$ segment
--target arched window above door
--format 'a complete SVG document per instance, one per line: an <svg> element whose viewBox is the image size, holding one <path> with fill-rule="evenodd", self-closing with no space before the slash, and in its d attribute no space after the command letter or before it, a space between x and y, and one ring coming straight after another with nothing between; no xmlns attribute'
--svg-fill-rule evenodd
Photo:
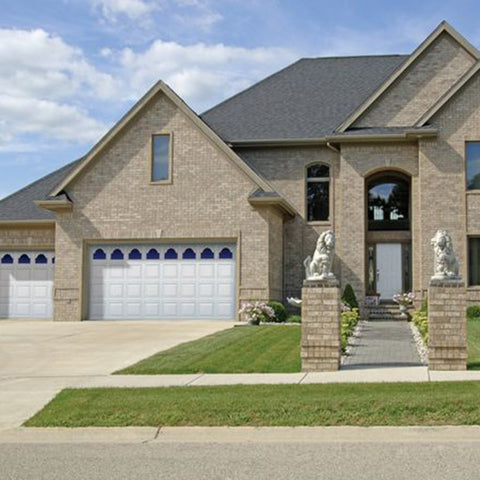
<svg viewBox="0 0 480 480"><path fill-rule="evenodd" d="M369 230L409 230L410 226L410 182L408 178L400 174L392 173L386 173L373 176L367 183L368 223Z"/></svg>

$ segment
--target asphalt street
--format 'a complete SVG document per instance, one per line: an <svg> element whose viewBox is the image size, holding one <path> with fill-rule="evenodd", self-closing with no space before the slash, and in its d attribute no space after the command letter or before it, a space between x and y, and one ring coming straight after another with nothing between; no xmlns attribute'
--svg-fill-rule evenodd
<svg viewBox="0 0 480 480"><path fill-rule="evenodd" d="M476 441L425 441L402 442L388 441L369 442L346 440L291 442L286 438L275 441L203 442L97 443L9 443L0 445L0 478L11 480L143 479L246 479L317 479L359 479L430 479L467 480L480 479L480 443Z"/></svg>

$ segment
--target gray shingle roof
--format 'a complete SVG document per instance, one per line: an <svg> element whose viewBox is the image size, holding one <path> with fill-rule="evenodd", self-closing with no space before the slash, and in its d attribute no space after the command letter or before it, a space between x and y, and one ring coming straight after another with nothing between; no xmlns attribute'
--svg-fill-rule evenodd
<svg viewBox="0 0 480 480"><path fill-rule="evenodd" d="M223 140L231 142L246 140L317 138L330 134L386 80L408 57L404 55L313 58L302 59L203 113L201 117Z"/></svg>
<svg viewBox="0 0 480 480"><path fill-rule="evenodd" d="M0 221L17 220L44 220L53 219L53 215L50 211L37 207L33 201L38 200L46 199L49 193L61 180L67 176L82 159L78 159L32 183L0 201Z"/></svg>

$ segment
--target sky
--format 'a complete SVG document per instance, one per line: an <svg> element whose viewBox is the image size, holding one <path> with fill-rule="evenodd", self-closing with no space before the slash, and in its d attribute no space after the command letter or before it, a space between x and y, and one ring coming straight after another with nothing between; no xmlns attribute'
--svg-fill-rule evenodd
<svg viewBox="0 0 480 480"><path fill-rule="evenodd" d="M443 20L447 20L476 46L480 48L479 2L467 0L446 1L416 0L389 1L255 0L0 0L0 199L63 165L84 155L121 116L159 79L165 81L199 114L219 102L302 57L399 53L409 53Z"/></svg>

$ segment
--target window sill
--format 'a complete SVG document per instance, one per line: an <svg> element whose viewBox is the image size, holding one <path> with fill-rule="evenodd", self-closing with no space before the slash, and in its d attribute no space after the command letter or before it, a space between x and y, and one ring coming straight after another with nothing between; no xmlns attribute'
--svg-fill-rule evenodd
<svg viewBox="0 0 480 480"><path fill-rule="evenodd" d="M325 221L307 221L307 224L313 226L329 226L331 225L331 221L329 220Z"/></svg>
<svg viewBox="0 0 480 480"><path fill-rule="evenodd" d="M466 190L466 194L469 195L480 195L480 189L477 189L473 190Z"/></svg>
<svg viewBox="0 0 480 480"><path fill-rule="evenodd" d="M166 179L168 180L151 181L148 183L151 185L164 185L173 184L172 179Z"/></svg>

